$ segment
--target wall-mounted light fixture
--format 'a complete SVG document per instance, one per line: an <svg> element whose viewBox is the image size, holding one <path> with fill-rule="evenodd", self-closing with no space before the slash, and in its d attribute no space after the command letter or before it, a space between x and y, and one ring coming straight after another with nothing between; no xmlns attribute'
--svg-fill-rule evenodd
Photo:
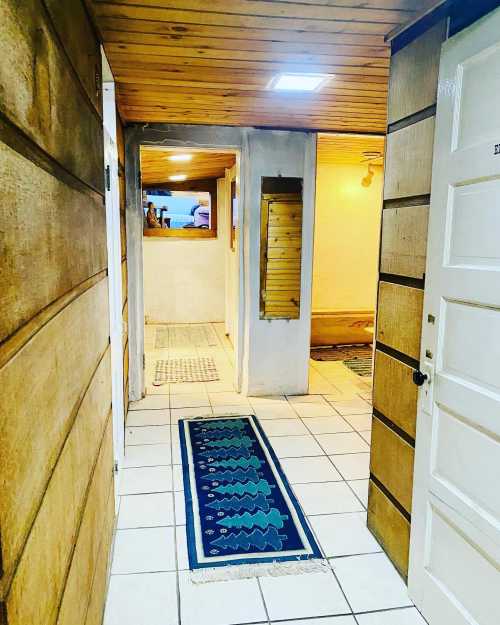
<svg viewBox="0 0 500 625"><path fill-rule="evenodd" d="M373 161L375 161L382 158L382 153L378 151L366 151L361 155L363 156L362 163L367 163L367 174L363 177L361 181L361 185L366 188L370 186L372 183L373 178L375 174L375 170L373 168Z"/></svg>

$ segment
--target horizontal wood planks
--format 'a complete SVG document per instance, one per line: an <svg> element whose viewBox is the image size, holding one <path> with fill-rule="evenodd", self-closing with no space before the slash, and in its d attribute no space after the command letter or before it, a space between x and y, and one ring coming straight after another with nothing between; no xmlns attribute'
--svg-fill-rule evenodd
<svg viewBox="0 0 500 625"><path fill-rule="evenodd" d="M4 260L0 289L0 303L3 313L0 328L0 478L2 493L0 500L0 612L6 625L100 623L114 513L111 420L111 384L105 208L103 200L103 149L99 42L82 0L60 3L50 0L4 1L0 6L1 33L0 78L3 87L0 108L0 182L4 198L0 215ZM88 603L92 597L92 618Z"/></svg>
<svg viewBox="0 0 500 625"><path fill-rule="evenodd" d="M225 170L235 164L236 158L235 154L230 152L202 151L176 150L157 147L142 147L141 152L141 177L143 185L151 185L157 183L168 183L169 176L183 174L187 176L186 180L204 180L212 178L221 178L225 176ZM171 157L188 152L191 158L188 162L172 162Z"/></svg>
<svg viewBox="0 0 500 625"><path fill-rule="evenodd" d="M410 523L376 484L370 480L369 487L368 514L370 521L370 529L378 541L389 555L396 568L405 579L408 571L410 531Z"/></svg>
<svg viewBox="0 0 500 625"><path fill-rule="evenodd" d="M0 22L2 26L2 41L0 45L2 95L0 111L46 152L77 178L98 191L103 192L103 163L102 150L95 148L102 144L102 121L99 113L82 91L82 87L60 44L49 17L41 7L39 0L27 0L21 3L7 0L0 5Z"/></svg>
<svg viewBox="0 0 500 625"><path fill-rule="evenodd" d="M433 154L434 119L441 45L445 37L446 26L443 20L391 56L391 78L389 88L389 124L386 147L384 198L380 252L380 276L377 320L373 399L374 409L372 446L372 477L369 488L368 525L402 575L407 577L410 527L411 495L413 486L413 452L415 443L418 390L412 379L413 372L419 365L422 316L427 248L427 239Z"/></svg>
<svg viewBox="0 0 500 625"><path fill-rule="evenodd" d="M283 194L263 194L261 204L261 266L260 270L261 280L261 319L277 318L297 319L300 315L301 256L302 252L302 199L296 194Z"/></svg>
<svg viewBox="0 0 500 625"><path fill-rule="evenodd" d="M186 123L201 123L361 130L383 132L385 128L385 98L387 89L389 50L383 37L398 25L406 23L426 1L391 0L390 6L344 0L331 5L320 0L304 2L277 2L266 0L217 0L209 5L201 0L153 0L140 4L131 0L93 1L92 6L95 19L103 35L105 48L117 82L120 111L126 121L158 121ZM282 71L331 73L336 77L321 91L303 98L269 92L266 87L273 76Z"/></svg>

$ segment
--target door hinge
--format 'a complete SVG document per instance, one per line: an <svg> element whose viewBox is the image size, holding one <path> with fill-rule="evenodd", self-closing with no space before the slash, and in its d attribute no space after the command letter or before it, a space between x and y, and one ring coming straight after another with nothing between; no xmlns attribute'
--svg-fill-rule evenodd
<svg viewBox="0 0 500 625"><path fill-rule="evenodd" d="M143 362L143 369L145 369L145 363L146 365L145 360L145 354L143 354L143 360L142 358Z"/></svg>
<svg viewBox="0 0 500 625"><path fill-rule="evenodd" d="M110 167L111 166L107 165L105 171L105 180L106 190L109 191L110 191Z"/></svg>
<svg viewBox="0 0 500 625"><path fill-rule="evenodd" d="M142 172L138 171L137 178L137 183L138 187L141 187L142 185L142 180L141 173Z"/></svg>
<svg viewBox="0 0 500 625"><path fill-rule="evenodd" d="M114 473L117 474L118 472L118 463L115 459L114 466Z"/></svg>

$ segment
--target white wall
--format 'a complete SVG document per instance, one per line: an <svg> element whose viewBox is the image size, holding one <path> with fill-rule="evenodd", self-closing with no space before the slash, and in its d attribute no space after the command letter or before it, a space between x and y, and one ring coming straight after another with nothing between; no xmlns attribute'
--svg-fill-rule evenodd
<svg viewBox="0 0 500 625"><path fill-rule="evenodd" d="M144 308L146 323L186 323L223 322L225 317L225 253L228 242L226 214L223 198L218 204L218 237L214 239L186 239L143 237L144 290Z"/></svg>
<svg viewBox="0 0 500 625"><path fill-rule="evenodd" d="M382 167L374 167L375 173L370 187L362 187L361 182L367 171L366 165L318 164L317 169L312 305L313 311L324 310L375 310L378 270L378 264L383 175Z"/></svg>

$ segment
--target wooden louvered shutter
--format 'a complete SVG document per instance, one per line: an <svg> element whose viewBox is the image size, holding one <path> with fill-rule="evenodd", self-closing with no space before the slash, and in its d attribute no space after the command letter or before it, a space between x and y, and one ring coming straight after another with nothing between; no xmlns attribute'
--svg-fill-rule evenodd
<svg viewBox="0 0 500 625"><path fill-rule="evenodd" d="M271 319L275 318L296 319L300 318L301 255L302 241L302 193L263 193L261 201L261 226L260 315L261 319Z"/></svg>

